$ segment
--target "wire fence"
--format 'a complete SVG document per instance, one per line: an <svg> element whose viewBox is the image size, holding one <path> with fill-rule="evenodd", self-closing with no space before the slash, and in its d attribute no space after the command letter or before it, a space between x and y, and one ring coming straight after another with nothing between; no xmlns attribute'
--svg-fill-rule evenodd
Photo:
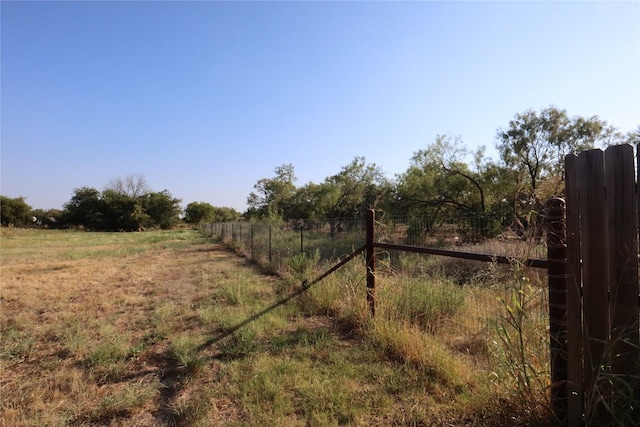
<svg viewBox="0 0 640 427"><path fill-rule="evenodd" d="M486 218L467 218L464 222L441 224L436 228L426 221L413 218L392 218L375 222L376 242L391 243L507 257L514 259L514 265L501 265L494 263L407 252L393 249L377 251L378 281L385 286L400 288L406 285L415 286L415 279L432 282L436 279L455 284L465 301L465 312L449 320L451 330L467 336L486 329L504 312L514 286L524 279L533 285L527 291L529 314L543 320L547 314L547 300L546 271L526 268L519 260L546 257L546 247L531 240L522 239L507 226L499 233L494 231L491 238L487 235ZM202 231L230 245L261 266L276 273L284 273L291 258L301 255L328 265L345 258L366 243L366 220L357 219L331 219L313 222L293 221L274 223L234 222L205 224L200 227ZM363 259L363 279L367 271Z"/></svg>
<svg viewBox="0 0 640 427"><path fill-rule="evenodd" d="M349 218L345 219L330 219L307 222L300 220L274 223L258 222L231 222L203 224L200 230L233 245L240 251L263 266L279 272L284 259L298 254L313 255L318 254L320 259L329 262L346 256L365 243L365 218ZM511 257L515 259L537 258L543 260L546 256L546 247L543 239L526 238L535 234L533 229L523 231L513 226L513 222L506 217L473 216L469 215L436 226L430 219L395 217L376 221L376 242L389 243L431 248L441 248L457 251ZM399 269L402 265L399 254L395 252L387 257Z"/></svg>
<svg viewBox="0 0 640 427"><path fill-rule="evenodd" d="M232 245L239 251L255 261L260 265L276 272L281 272L284 259L300 254L312 256L318 253L321 260L330 262L350 254L354 249L364 244L365 236L364 219L343 219L339 220L329 220L312 224L306 224L301 221L293 221L277 223L230 222L205 224L200 226L202 231Z"/></svg>

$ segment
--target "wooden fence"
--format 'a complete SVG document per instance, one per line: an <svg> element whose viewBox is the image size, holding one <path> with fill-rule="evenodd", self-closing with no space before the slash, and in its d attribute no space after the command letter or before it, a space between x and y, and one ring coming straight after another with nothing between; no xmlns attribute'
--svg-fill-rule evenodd
<svg viewBox="0 0 640 427"><path fill-rule="evenodd" d="M620 145L603 150L593 150L566 157L566 201L559 198L550 199L546 210L548 260L525 260L526 265L548 269L551 378L551 401L556 419L560 425L576 426L587 425L640 425L640 338L639 325L640 289L638 278L638 227L640 211L640 195L636 188L636 171L640 169L640 159L636 169L633 145ZM375 315L375 289L376 249L398 250L501 263L512 263L510 258L375 242L375 212L369 211L366 228L367 296L371 312Z"/></svg>
<svg viewBox="0 0 640 427"><path fill-rule="evenodd" d="M636 188L637 173L633 146L627 144L602 150L593 150L565 157L566 182L566 241L567 259L564 285L549 291L560 296L556 302L565 309L557 311L550 320L560 326L555 345L561 352L558 366L552 368L554 407L558 418L570 426L586 425L640 425L640 348L639 319L640 291L638 277L638 220L640 197Z"/></svg>

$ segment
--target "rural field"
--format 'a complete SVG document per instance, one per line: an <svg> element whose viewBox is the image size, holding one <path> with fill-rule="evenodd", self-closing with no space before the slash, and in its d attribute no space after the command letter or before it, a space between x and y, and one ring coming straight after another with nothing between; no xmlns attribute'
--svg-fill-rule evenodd
<svg viewBox="0 0 640 427"><path fill-rule="evenodd" d="M288 273L272 276L218 242L194 230L111 233L1 229L0 309L0 418L2 426L257 426L324 426L329 425L382 426L452 426L551 425L546 405L547 372L543 336L523 331L534 324L525 312L530 301L525 299L530 283L507 295L504 289L482 284L467 292L443 277L402 279L392 274L380 278L378 315L373 319L368 316L362 260L357 260L308 289L301 287L302 278L318 274L317 260L297 256L285 261ZM506 324L498 317L481 329L474 323L462 337L446 325L463 325L478 304L507 308Z"/></svg>

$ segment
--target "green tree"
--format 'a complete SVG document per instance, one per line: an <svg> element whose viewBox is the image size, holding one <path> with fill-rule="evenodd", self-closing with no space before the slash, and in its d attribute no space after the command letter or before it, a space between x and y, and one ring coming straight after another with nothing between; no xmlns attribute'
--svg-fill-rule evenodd
<svg viewBox="0 0 640 427"><path fill-rule="evenodd" d="M550 176L562 177L564 170L564 158L566 154L575 153L593 148L598 144L607 144L616 132L614 128L610 127L596 116L587 119L579 116L570 118L565 111L553 107L549 107L538 112L528 110L521 114L517 114L506 129L499 129L497 136L497 148L503 161L506 166L524 175L524 179L527 183L527 197L535 197L535 192L540 186L541 181Z"/></svg>
<svg viewBox="0 0 640 427"><path fill-rule="evenodd" d="M512 197L514 217L522 230L530 230L532 236L539 238L542 232L540 215L544 204L550 196L562 194L564 182L564 158L566 154L580 152L600 146L609 145L621 140L619 133L605 121L601 120L596 116L589 118L577 117L569 117L566 111L552 106L537 112L530 110L515 115L507 128L498 130L496 146L505 167L512 171L512 178L517 184L515 193Z"/></svg>
<svg viewBox="0 0 640 427"><path fill-rule="evenodd" d="M427 231L437 227L446 220L450 220L456 217L483 216L487 211L487 205L491 200L487 191L489 183L485 181L482 171L492 166L484 160L484 149L480 148L474 155L475 166L473 170L463 159L469 155L461 139L439 134L434 141L425 148L414 153L408 171L397 178L396 195L399 208L408 216L422 219Z"/></svg>
<svg viewBox="0 0 640 427"><path fill-rule="evenodd" d="M381 207L386 198L392 194L391 184L386 179L381 169L374 164L367 164L363 157L356 157L351 163L341 169L339 173L328 177L320 184L310 182L296 190L290 198L285 210L287 219L302 219L308 224L315 224L329 220L333 231L339 225L341 219L363 217L367 209Z"/></svg>
<svg viewBox="0 0 640 427"><path fill-rule="evenodd" d="M103 203L103 229L113 231L119 230L128 231L139 231L151 227L160 227L147 211L148 199L152 193L144 175L138 174L130 174L123 177L119 177L111 180L101 195L101 199Z"/></svg>
<svg viewBox="0 0 640 427"><path fill-rule="evenodd" d="M28 225L32 222L32 208L26 202L24 197L12 198L4 196L0 196L0 222L5 226L13 225L14 226L20 227Z"/></svg>
<svg viewBox="0 0 640 427"><path fill-rule="evenodd" d="M322 216L329 220L330 229L332 234L338 229L345 219L358 218L364 217L368 209L378 209L387 196L391 194L391 185L385 177L383 171L375 164L367 164L364 157L355 157L353 161L342 168L340 172L334 175L327 177L318 189L317 194L318 205Z"/></svg>
<svg viewBox="0 0 640 427"><path fill-rule="evenodd" d="M631 144L636 145L640 144L640 125L638 125L635 130L628 132L626 136L623 138L623 142Z"/></svg>
<svg viewBox="0 0 640 427"><path fill-rule="evenodd" d="M216 208L212 205L206 202L191 202L186 206L185 211L184 221L189 224L194 224L213 222L215 217L216 212Z"/></svg>
<svg viewBox="0 0 640 427"><path fill-rule="evenodd" d="M293 165L289 164L285 164L274 169L276 176L272 178L267 178L259 180L254 187L257 192L251 192L247 200L248 208L247 215L252 218L274 220L281 220L287 216L287 210L290 206L290 203L296 190L295 183L296 179Z"/></svg>
<svg viewBox="0 0 640 427"><path fill-rule="evenodd" d="M368 209L376 209L391 190L389 183L386 179L382 170L375 164L367 164L364 157L356 157L352 162L343 167L339 173L329 177L325 181L324 196L328 199L326 215L331 218L348 218L363 217Z"/></svg>
<svg viewBox="0 0 640 427"><path fill-rule="evenodd" d="M214 214L213 221L218 222L225 222L236 221L242 216L239 212L232 208L228 207L214 207Z"/></svg>
<svg viewBox="0 0 640 427"><path fill-rule="evenodd" d="M100 196L100 192L94 188L90 187L82 187L74 189L74 193L70 200L64 206L63 221L67 224L73 226L81 226L88 230L92 230L97 228L101 228L102 219L104 211L104 207Z"/></svg>
<svg viewBox="0 0 640 427"><path fill-rule="evenodd" d="M167 190L160 192L149 192L139 195L112 186L107 188L101 193L94 188L84 187L75 190L71 200L65 204L63 219L66 224L71 225L82 226L89 230L118 231L136 231L148 228L170 229L180 221L181 205L181 200L173 197Z"/></svg>
<svg viewBox="0 0 640 427"><path fill-rule="evenodd" d="M132 197L124 193L111 189L105 189L101 195L101 222L99 228L103 230L112 231L137 231L144 228L148 219L138 202Z"/></svg>
<svg viewBox="0 0 640 427"><path fill-rule="evenodd" d="M176 225L180 220L180 215L182 211L181 206L181 200L173 197L167 189L160 192L151 192L146 194L141 197L140 202L142 208L144 212L149 218L149 225L152 227L158 227L162 229L170 229Z"/></svg>
<svg viewBox="0 0 640 427"><path fill-rule="evenodd" d="M332 189L326 183L318 184L310 182L298 188L290 201L288 211L291 218L300 219L304 220L308 224L316 224L324 221L327 217L327 213L332 199L331 195Z"/></svg>

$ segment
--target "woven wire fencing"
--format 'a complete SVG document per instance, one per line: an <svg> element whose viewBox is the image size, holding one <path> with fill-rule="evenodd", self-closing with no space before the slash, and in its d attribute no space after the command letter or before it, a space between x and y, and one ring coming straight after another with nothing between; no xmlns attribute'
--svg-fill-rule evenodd
<svg viewBox="0 0 640 427"><path fill-rule="evenodd" d="M545 334L548 324L548 290L546 269L527 267L517 259L510 265L446 257L437 255L418 254L397 250L377 251L376 282L379 308L385 304L385 298L397 305L395 310L403 310L407 297L420 307L421 312L414 313L411 320L420 320L420 316L431 316L433 312L441 310L441 315L436 313L436 328L441 331L445 330L454 340L493 332L498 325L513 312L521 312L529 324ZM405 294L400 298L393 297L398 293ZM430 298L434 301L421 301Z"/></svg>
<svg viewBox="0 0 640 427"><path fill-rule="evenodd" d="M292 221L277 223L261 223L239 222L217 223L205 224L201 226L201 231L231 245L237 250L263 267L275 272L282 272L284 263L287 258L301 254L311 257L316 257L325 262L332 262L350 254L365 243L365 224L364 219L341 219L309 223L301 221Z"/></svg>
<svg viewBox="0 0 640 427"><path fill-rule="evenodd" d="M435 225L424 219L406 218L393 218L376 222L376 241L475 253L513 257L513 265L500 265L496 263L458 259L441 256L411 253L399 250L377 251L378 268L376 273L379 285L378 300L381 305L386 297L396 305L395 309L404 310L402 299L436 298L432 292L438 286L439 298L449 296L459 304L437 320L451 336L468 337L483 333L494 327L514 305L522 306L531 322L543 324L547 320L548 300L546 270L527 268L519 261L529 258L546 258L546 247L532 239L524 239L509 227L504 219L475 218L470 216L457 221ZM317 259L325 270L365 244L365 219L340 219L307 223L300 221L269 223L236 222L204 224L200 227L202 231L230 245L266 269L279 273L284 273L289 258L301 255ZM364 299L366 267L362 261L362 294ZM419 322L421 314L415 313L415 320Z"/></svg>

